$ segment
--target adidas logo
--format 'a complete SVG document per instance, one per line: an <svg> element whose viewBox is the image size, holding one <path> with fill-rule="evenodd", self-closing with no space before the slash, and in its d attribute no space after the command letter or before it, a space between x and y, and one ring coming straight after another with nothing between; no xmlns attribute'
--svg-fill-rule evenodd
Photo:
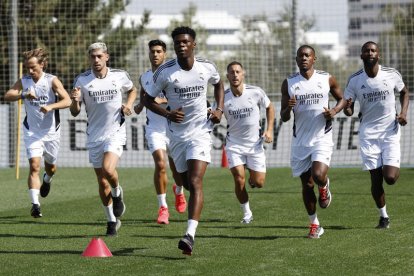
<svg viewBox="0 0 414 276"><path fill-rule="evenodd" d="M92 84L88 87L89 89L94 88Z"/></svg>
<svg viewBox="0 0 414 276"><path fill-rule="evenodd" d="M363 84L360 89L365 89L367 87Z"/></svg>
<svg viewBox="0 0 414 276"><path fill-rule="evenodd" d="M178 83L180 82L176 79L175 78L174 83Z"/></svg>
<svg viewBox="0 0 414 276"><path fill-rule="evenodd" d="M301 89L297 86L293 89L296 91L300 90Z"/></svg>

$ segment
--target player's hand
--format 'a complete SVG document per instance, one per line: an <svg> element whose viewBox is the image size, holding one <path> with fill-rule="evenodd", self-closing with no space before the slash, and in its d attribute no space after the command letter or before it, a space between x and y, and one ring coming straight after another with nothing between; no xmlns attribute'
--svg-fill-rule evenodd
<svg viewBox="0 0 414 276"><path fill-rule="evenodd" d="M348 98L350 99L346 99L346 104L345 108L350 108L352 104L352 98Z"/></svg>
<svg viewBox="0 0 414 276"><path fill-rule="evenodd" d="M221 111L217 109L213 110L209 109L208 112L209 116L209 120L215 124L221 123L220 122L223 114L222 111Z"/></svg>
<svg viewBox="0 0 414 276"><path fill-rule="evenodd" d="M167 115L166 118L171 121L177 123L181 123L184 119L185 114L182 107L179 108L175 110L171 110Z"/></svg>
<svg viewBox="0 0 414 276"><path fill-rule="evenodd" d="M40 108L40 112L41 112L45 114L49 112L49 111L53 111L51 110L53 109L48 106L41 106Z"/></svg>
<svg viewBox="0 0 414 276"><path fill-rule="evenodd" d="M142 111L144 107L144 105L140 103L136 105L135 104L134 109L135 113L139 115Z"/></svg>
<svg viewBox="0 0 414 276"><path fill-rule="evenodd" d="M288 107L291 109L293 109L296 104L296 97L294 95L289 99L288 103Z"/></svg>
<svg viewBox="0 0 414 276"><path fill-rule="evenodd" d="M325 107L324 106L324 110L323 114L325 118L325 119L329 120L333 118L335 118L333 117L337 114L335 110L336 109L331 108L333 109L329 109Z"/></svg>
<svg viewBox="0 0 414 276"><path fill-rule="evenodd" d="M407 124L407 120L406 115L407 114L401 113L397 116L397 120L400 125L405 126Z"/></svg>
<svg viewBox="0 0 414 276"><path fill-rule="evenodd" d="M132 115L132 111L130 106L126 105L122 105L121 109L124 115L128 116Z"/></svg>
<svg viewBox="0 0 414 276"><path fill-rule="evenodd" d="M73 88L70 94L70 98L74 101L79 102L81 101L81 92L80 87L76 87L74 88Z"/></svg>
<svg viewBox="0 0 414 276"><path fill-rule="evenodd" d="M26 99L30 100L37 99L35 92L29 88L26 89L26 90L22 92L22 96Z"/></svg>
<svg viewBox="0 0 414 276"><path fill-rule="evenodd" d="M273 133L268 131L265 131L263 135L264 140L266 143L270 143L273 142Z"/></svg>

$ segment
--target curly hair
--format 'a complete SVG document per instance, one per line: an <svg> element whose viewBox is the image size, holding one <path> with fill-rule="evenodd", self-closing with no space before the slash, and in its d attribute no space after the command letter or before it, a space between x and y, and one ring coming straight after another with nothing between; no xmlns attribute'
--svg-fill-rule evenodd
<svg viewBox="0 0 414 276"><path fill-rule="evenodd" d="M191 28L187 26L179 26L181 27L177 27L172 31L171 36L173 40L175 36L182 34L186 34L190 35L193 39L194 41L196 38L196 32Z"/></svg>
<svg viewBox="0 0 414 276"><path fill-rule="evenodd" d="M49 53L44 49L42 48L37 48L32 50L26 51L23 54L23 58L24 56L25 61L27 61L32 58L35 57L37 58L39 64L43 63L44 67L44 70L47 66Z"/></svg>

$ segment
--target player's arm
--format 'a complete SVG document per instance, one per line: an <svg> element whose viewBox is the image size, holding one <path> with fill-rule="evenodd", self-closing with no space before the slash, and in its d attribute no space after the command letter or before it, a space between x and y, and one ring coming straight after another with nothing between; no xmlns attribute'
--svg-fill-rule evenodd
<svg viewBox="0 0 414 276"><path fill-rule="evenodd" d="M285 79L282 84L281 89L282 96L281 103L281 109L280 113L282 121L285 122L291 119L291 112L293 108L296 104L296 99L293 95L292 99L289 95L288 90L288 88L287 79Z"/></svg>
<svg viewBox="0 0 414 276"><path fill-rule="evenodd" d="M140 89L139 98L139 102L138 104L134 106L134 110L136 114L140 114L142 111L144 107L144 103L143 100L145 91L142 85L142 80L141 82L142 75L139 79Z"/></svg>
<svg viewBox="0 0 414 276"><path fill-rule="evenodd" d="M5 93L4 100L9 102L12 101L16 101L20 99L24 99L24 95L21 95L23 94L19 92L22 90L22 84L20 78L19 80L15 82L13 86Z"/></svg>
<svg viewBox="0 0 414 276"><path fill-rule="evenodd" d="M144 96L144 103L145 107L157 114L164 117L169 120L173 122L178 123L182 122L184 119L184 112L182 111L182 107L178 108L179 109L169 111L163 108L155 101L155 97L153 97L147 93L145 93Z"/></svg>
<svg viewBox="0 0 414 276"><path fill-rule="evenodd" d="M222 115L223 115L224 99L224 88L222 80L218 80L220 81L214 85L214 96L216 104L216 109L211 111L210 114L211 114L209 118L214 124L220 123Z"/></svg>
<svg viewBox="0 0 414 276"><path fill-rule="evenodd" d="M266 130L263 135L264 139L265 142L270 143L273 141L273 132L275 116L275 110L274 106L272 102L271 101L266 109L266 112L267 126Z"/></svg>
<svg viewBox="0 0 414 276"><path fill-rule="evenodd" d="M72 101L70 106L69 108L72 115L72 116L76 117L80 112L81 106L81 91L80 87L77 87L73 88L70 94L70 97Z"/></svg>
<svg viewBox="0 0 414 276"><path fill-rule="evenodd" d="M48 105L40 107L40 111L44 113L46 113L53 110L60 109L68 108L71 104L71 100L69 95L63 86L63 85L60 80L56 77L52 79L52 88L54 92L58 95L59 99L59 101L55 103Z"/></svg>
<svg viewBox="0 0 414 276"><path fill-rule="evenodd" d="M346 106L346 102L343 98L343 93L338 84L335 78L331 74L329 78L330 91L331 95L337 100L336 106L330 109L328 107L324 107L324 110L325 109L323 113L326 119L331 119L338 113Z"/></svg>
<svg viewBox="0 0 414 276"><path fill-rule="evenodd" d="M401 111L399 115L397 117L399 124L403 126L407 124L407 115L409 104L409 91L407 87L405 85L402 90L400 92L400 98L399 96L401 107Z"/></svg>
<svg viewBox="0 0 414 276"><path fill-rule="evenodd" d="M134 102L135 102L137 95L137 90L135 86L134 86L128 91L127 92L128 96L127 97L127 101L126 103L122 105L122 110L124 114L128 116L132 114L132 107Z"/></svg>

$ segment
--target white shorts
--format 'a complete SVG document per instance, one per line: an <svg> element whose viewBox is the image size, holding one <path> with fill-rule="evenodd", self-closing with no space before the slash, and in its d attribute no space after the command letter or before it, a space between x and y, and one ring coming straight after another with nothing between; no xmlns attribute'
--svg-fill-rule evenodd
<svg viewBox="0 0 414 276"><path fill-rule="evenodd" d="M26 147L26 152L28 159L35 157L43 157L45 162L49 164L56 164L57 160L58 153L60 146L60 139L58 138L54 140L48 141L44 141L38 138L31 137L25 136L24 140Z"/></svg>
<svg viewBox="0 0 414 276"><path fill-rule="evenodd" d="M312 162L317 161L325 164L330 167L331 158L333 150L333 145L316 145L311 147L295 146L291 146L291 164L292 172L293 176L297 177L306 172L311 168Z"/></svg>
<svg viewBox="0 0 414 276"><path fill-rule="evenodd" d="M149 151L151 152L151 154L155 151L159 149L165 150L166 151L169 144L169 139L166 134L165 132L160 132L152 129L146 128L145 138L146 138Z"/></svg>
<svg viewBox="0 0 414 276"><path fill-rule="evenodd" d="M266 172L266 157L262 142L255 147L253 148L234 147L230 145L226 145L226 153L228 161L229 169L240 165L245 165L249 169L258 172Z"/></svg>
<svg viewBox="0 0 414 276"><path fill-rule="evenodd" d="M360 140L360 152L363 163L363 170L371 170L387 165L395 167L400 168L400 160L401 156L400 145L400 139L399 135L394 135L389 137L377 139L372 139Z"/></svg>
<svg viewBox="0 0 414 276"><path fill-rule="evenodd" d="M211 150L212 140L209 132L199 135L188 141L177 141L171 140L169 149L170 151L170 155L173 159L177 172L182 173L188 170L187 164L187 160L193 159L198 160L204 161L210 164L211 160Z"/></svg>
<svg viewBox="0 0 414 276"><path fill-rule="evenodd" d="M101 168L103 161L104 153L109 152L115 153L120 158L123 152L123 147L126 142L125 132L116 132L113 136L109 137L105 140L100 142L95 143L93 146L88 147L89 155L89 161L93 166L95 168Z"/></svg>

